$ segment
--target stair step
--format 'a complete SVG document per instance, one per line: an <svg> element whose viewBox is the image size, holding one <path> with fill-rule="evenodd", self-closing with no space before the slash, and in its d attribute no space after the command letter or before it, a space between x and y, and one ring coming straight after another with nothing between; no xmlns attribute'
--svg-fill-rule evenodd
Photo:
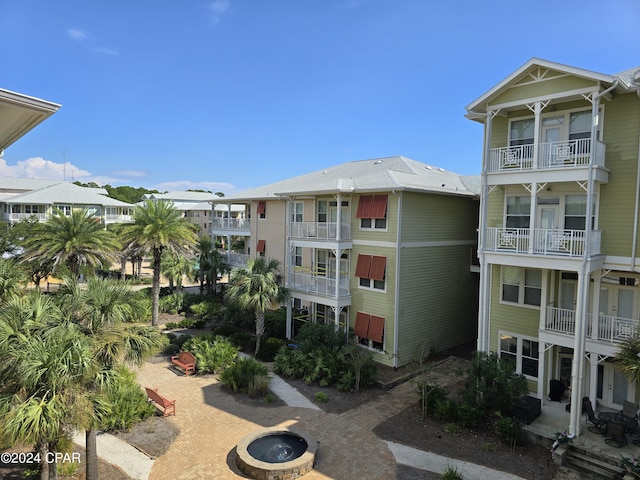
<svg viewBox="0 0 640 480"><path fill-rule="evenodd" d="M588 455L571 448L570 447L566 461L567 466L578 471L591 474L595 478L597 478L609 480L613 478L623 478L625 471L623 468L613 464L603 459Z"/></svg>

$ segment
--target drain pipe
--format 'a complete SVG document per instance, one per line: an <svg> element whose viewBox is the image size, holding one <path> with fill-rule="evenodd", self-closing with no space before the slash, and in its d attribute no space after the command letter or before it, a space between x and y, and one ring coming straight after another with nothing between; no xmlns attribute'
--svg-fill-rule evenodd
<svg viewBox="0 0 640 480"><path fill-rule="evenodd" d="M592 99L592 131L591 136L593 143L591 147L588 178L585 235L585 246L578 281L578 295L576 313L576 322L574 336L574 347L572 367L572 381L573 389L571 399L569 434L570 439L580 435L580 427L582 392L583 385L584 359L586 340L586 328L585 324L588 310L587 305L590 281L588 277L590 274L589 259L591 255L591 248L593 205L593 174L595 158L595 142L597 138L597 124L593 121L599 114L599 102L600 98L615 89L620 82L616 79L611 87L598 94L594 95Z"/></svg>
<svg viewBox="0 0 640 480"><path fill-rule="evenodd" d="M633 235L631 261L631 272L635 271L636 257L636 251L637 249L636 244L637 240L638 218L640 207L640 135L638 140L639 148L638 152L636 185L635 206L634 216ZM640 99L640 69L633 74L631 82L638 88L636 93Z"/></svg>

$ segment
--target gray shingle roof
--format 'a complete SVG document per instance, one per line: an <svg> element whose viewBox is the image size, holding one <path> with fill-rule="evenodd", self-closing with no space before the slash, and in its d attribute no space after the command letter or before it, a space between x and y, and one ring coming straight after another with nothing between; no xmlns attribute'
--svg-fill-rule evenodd
<svg viewBox="0 0 640 480"><path fill-rule="evenodd" d="M442 169L400 156L382 158L349 162L311 173L245 191L235 195L224 197L223 200L262 199L309 194L319 194L341 192L373 192L397 190L405 190L466 196L475 196L478 192L468 189L460 175Z"/></svg>
<svg viewBox="0 0 640 480"><path fill-rule="evenodd" d="M5 202L9 202L15 204L42 204L46 205L53 204L90 205L131 207L134 205L105 196L106 191L103 189L96 189L83 187L67 182L62 182L53 185L4 199Z"/></svg>

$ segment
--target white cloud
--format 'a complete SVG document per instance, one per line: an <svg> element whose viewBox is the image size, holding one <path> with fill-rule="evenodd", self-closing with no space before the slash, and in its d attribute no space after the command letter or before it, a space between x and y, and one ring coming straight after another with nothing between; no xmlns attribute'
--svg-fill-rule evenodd
<svg viewBox="0 0 640 480"><path fill-rule="evenodd" d="M182 180L183 181L163 182L155 185L150 189L155 189L162 192L167 191L201 190L210 191L214 193L221 191L226 195L230 195L236 191L236 187L232 184L221 182L197 182Z"/></svg>
<svg viewBox="0 0 640 480"><path fill-rule="evenodd" d="M67 33L71 39L81 42L88 38L88 34L85 32L79 29L75 28L69 28L68 30L67 28Z"/></svg>
<svg viewBox="0 0 640 480"><path fill-rule="evenodd" d="M80 43L84 43L90 48L92 52L102 54L115 56L118 52L108 47L95 46L95 42L91 34L85 31L78 28L67 28L67 34L71 39Z"/></svg>
<svg viewBox="0 0 640 480"><path fill-rule="evenodd" d="M90 176L90 172L83 170L68 162L63 164L57 163L38 157L34 157L23 161L19 161L14 165L8 165L5 159L0 158L0 176L31 178L38 178L58 180L74 180L87 181L83 178Z"/></svg>
<svg viewBox="0 0 640 480"><path fill-rule="evenodd" d="M214 0L214 1L208 4L208 8L210 9L217 14L222 14L228 10L230 6L230 2L227 0Z"/></svg>

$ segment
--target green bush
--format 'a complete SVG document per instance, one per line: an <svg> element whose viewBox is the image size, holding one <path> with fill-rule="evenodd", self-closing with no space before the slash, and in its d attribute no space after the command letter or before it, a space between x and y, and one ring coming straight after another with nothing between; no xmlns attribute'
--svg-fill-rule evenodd
<svg viewBox="0 0 640 480"><path fill-rule="evenodd" d="M169 343L164 349L164 354L169 355L174 355L178 354L181 350L180 346L174 343Z"/></svg>
<svg viewBox="0 0 640 480"><path fill-rule="evenodd" d="M314 395L314 398L317 403L324 403L328 402L329 398L327 394L325 392L319 391Z"/></svg>
<svg viewBox="0 0 640 480"><path fill-rule="evenodd" d="M242 331L240 328L234 325L228 324L224 324L217 326L213 331L216 335L227 336L225 337L230 337L234 334Z"/></svg>
<svg viewBox="0 0 640 480"><path fill-rule="evenodd" d="M268 391L268 384L269 380L267 367L250 357L240 358L231 366L223 371L220 377L220 380L231 387L234 391L238 391L249 394L250 393L254 395L266 386Z"/></svg>
<svg viewBox="0 0 640 480"><path fill-rule="evenodd" d="M159 298L159 308L161 312L179 312L183 311L184 297L184 293L180 292L176 292Z"/></svg>
<svg viewBox="0 0 640 480"><path fill-rule="evenodd" d="M217 373L221 372L233 364L237 356L237 349L226 337L218 336L198 336L192 338L183 345L183 349L193 354L196 358L196 370L200 373Z"/></svg>
<svg viewBox="0 0 640 480"><path fill-rule="evenodd" d="M198 303L195 303L189 306L189 310L195 315L201 318L213 319L215 315L219 312L221 307L219 302L214 299L208 299L210 300L205 300Z"/></svg>
<svg viewBox="0 0 640 480"><path fill-rule="evenodd" d="M173 322L169 322L167 323L166 323L164 328L168 330L171 330L176 329L180 326L177 323Z"/></svg>
<svg viewBox="0 0 640 480"><path fill-rule="evenodd" d="M498 436L504 443L510 446L514 451L517 444L523 441L525 437L522 423L516 419L509 417L500 417L495 424Z"/></svg>
<svg viewBox="0 0 640 480"><path fill-rule="evenodd" d="M262 361L269 362L273 361L277 352L285 345L285 341L277 338L270 337L265 341L261 343L260 349L257 355L257 358Z"/></svg>
<svg viewBox="0 0 640 480"><path fill-rule="evenodd" d="M113 385L97 396L96 401L96 408L100 429L105 431L122 430L129 430L134 424L155 414L156 410L154 406L147 401L146 395L135 380L135 374L122 367L117 373Z"/></svg>
<svg viewBox="0 0 640 480"><path fill-rule="evenodd" d="M276 310L265 312L265 336L277 338L282 340L286 339L286 308L281 308Z"/></svg>
<svg viewBox="0 0 640 480"><path fill-rule="evenodd" d="M230 341L240 349L246 351L255 351L255 344L256 340L255 336L243 331L240 331L233 334L229 337Z"/></svg>
<svg viewBox="0 0 640 480"><path fill-rule="evenodd" d="M448 466L445 470L442 475L442 480L464 480L464 477L462 473L455 467Z"/></svg>

